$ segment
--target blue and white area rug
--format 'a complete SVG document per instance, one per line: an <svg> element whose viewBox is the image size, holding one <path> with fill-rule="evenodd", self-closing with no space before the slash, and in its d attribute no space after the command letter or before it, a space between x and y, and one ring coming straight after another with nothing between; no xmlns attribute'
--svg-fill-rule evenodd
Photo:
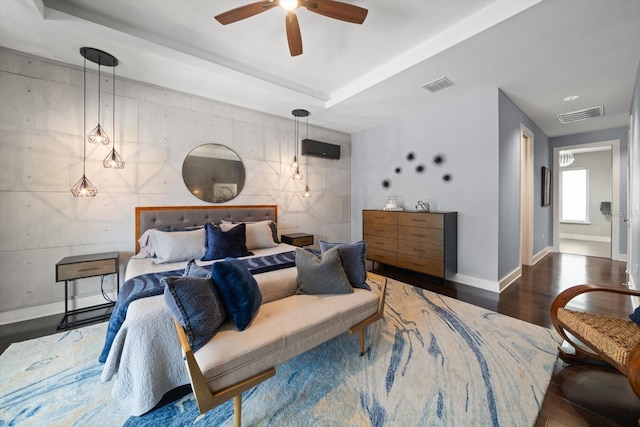
<svg viewBox="0 0 640 427"><path fill-rule="evenodd" d="M242 423L246 426L300 425L317 426L406 426L410 425L439 426L477 425L488 426L530 426L535 423L556 361L559 338L553 331L395 281L389 281L385 318L370 327L367 342L370 348L364 357L359 356L357 335L344 334L276 368L276 375L243 395ZM0 358L0 425L116 426L182 426L195 424L201 426L233 425L233 409L231 401L200 417L191 394L141 417L126 417L110 397L110 384L100 384L101 365L96 362L107 325L102 324L13 345Z"/></svg>

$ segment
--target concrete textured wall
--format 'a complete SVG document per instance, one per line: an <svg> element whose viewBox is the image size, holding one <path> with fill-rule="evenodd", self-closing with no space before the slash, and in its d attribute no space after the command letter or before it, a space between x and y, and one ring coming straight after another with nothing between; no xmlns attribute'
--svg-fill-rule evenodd
<svg viewBox="0 0 640 427"><path fill-rule="evenodd" d="M183 183L181 172L184 158L195 147L204 143L217 143L229 146L242 158L247 171L245 187L239 196L226 204L278 204L280 232L301 231L313 233L317 240L346 241L350 235L350 135L310 125L308 138L341 145L342 158L338 161L302 157L309 165L302 168L314 196L310 199L300 197L306 181L292 181L289 163L293 157L294 121L132 81L116 79L116 147L127 163L123 170L104 169L101 163L110 148L87 144L86 175L98 189L96 198L74 198L69 190L82 175L83 125L83 69L4 49L0 49L0 239L0 323L4 323L62 312L65 286L55 282L55 264L65 256L120 250L122 276L127 261L134 251L134 210L135 206L196 205L205 204L190 193ZM102 123L112 137L112 84L110 72L102 75ZM86 133L97 123L97 75L92 72L88 77ZM85 302L98 299L100 279L77 280L73 286L74 295ZM104 286L109 292L116 288L114 276L105 278Z"/></svg>

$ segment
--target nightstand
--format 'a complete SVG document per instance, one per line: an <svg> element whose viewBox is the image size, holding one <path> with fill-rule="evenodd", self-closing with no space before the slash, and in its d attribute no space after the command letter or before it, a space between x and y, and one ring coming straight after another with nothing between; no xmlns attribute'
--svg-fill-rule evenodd
<svg viewBox="0 0 640 427"><path fill-rule="evenodd" d="M312 234L304 233L291 233L287 234L281 234L281 241L284 243L300 247L313 245L314 241L314 237Z"/></svg>
<svg viewBox="0 0 640 427"><path fill-rule="evenodd" d="M119 293L119 271L118 252L110 252L106 253L94 254L77 256L65 257L56 264L56 282L65 281L65 313L60 323L58 324L57 329L65 329L74 326L99 320L105 320L109 318L113 307L115 303L110 300L106 303L73 310L68 309L69 294L68 291L68 282L72 280L98 276L104 276L116 274L117 280L117 293ZM94 315L87 317L81 315L87 313ZM76 317L72 321L71 317Z"/></svg>

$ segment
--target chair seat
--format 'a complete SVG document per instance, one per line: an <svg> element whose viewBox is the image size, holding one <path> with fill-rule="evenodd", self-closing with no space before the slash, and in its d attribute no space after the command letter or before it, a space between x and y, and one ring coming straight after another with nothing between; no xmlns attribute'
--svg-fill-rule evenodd
<svg viewBox="0 0 640 427"><path fill-rule="evenodd" d="M640 341L640 326L628 319L620 318L597 313L572 311L564 308L559 308L557 314L558 320L568 328L576 333L582 338L595 347L598 351L603 353L624 367L628 367L628 356L633 349Z"/></svg>

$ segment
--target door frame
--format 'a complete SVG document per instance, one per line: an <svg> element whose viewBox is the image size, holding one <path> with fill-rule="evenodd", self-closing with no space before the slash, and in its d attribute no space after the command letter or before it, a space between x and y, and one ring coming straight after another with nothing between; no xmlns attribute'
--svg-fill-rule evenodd
<svg viewBox="0 0 640 427"><path fill-rule="evenodd" d="M626 260L626 255L620 254L619 246L620 240L620 170L620 140L609 140L605 141L556 147L553 148L553 248L554 252L559 252L559 172L560 168L559 163L559 152L574 149L602 147L607 146L611 146L612 167L612 196L611 235L611 260Z"/></svg>
<svg viewBox="0 0 640 427"><path fill-rule="evenodd" d="M521 123L520 128L520 145L521 149L520 170L520 265L533 265L533 226L534 208L533 204L534 198L533 194L534 180L533 170L534 168L534 152L533 148L534 140L534 133Z"/></svg>

